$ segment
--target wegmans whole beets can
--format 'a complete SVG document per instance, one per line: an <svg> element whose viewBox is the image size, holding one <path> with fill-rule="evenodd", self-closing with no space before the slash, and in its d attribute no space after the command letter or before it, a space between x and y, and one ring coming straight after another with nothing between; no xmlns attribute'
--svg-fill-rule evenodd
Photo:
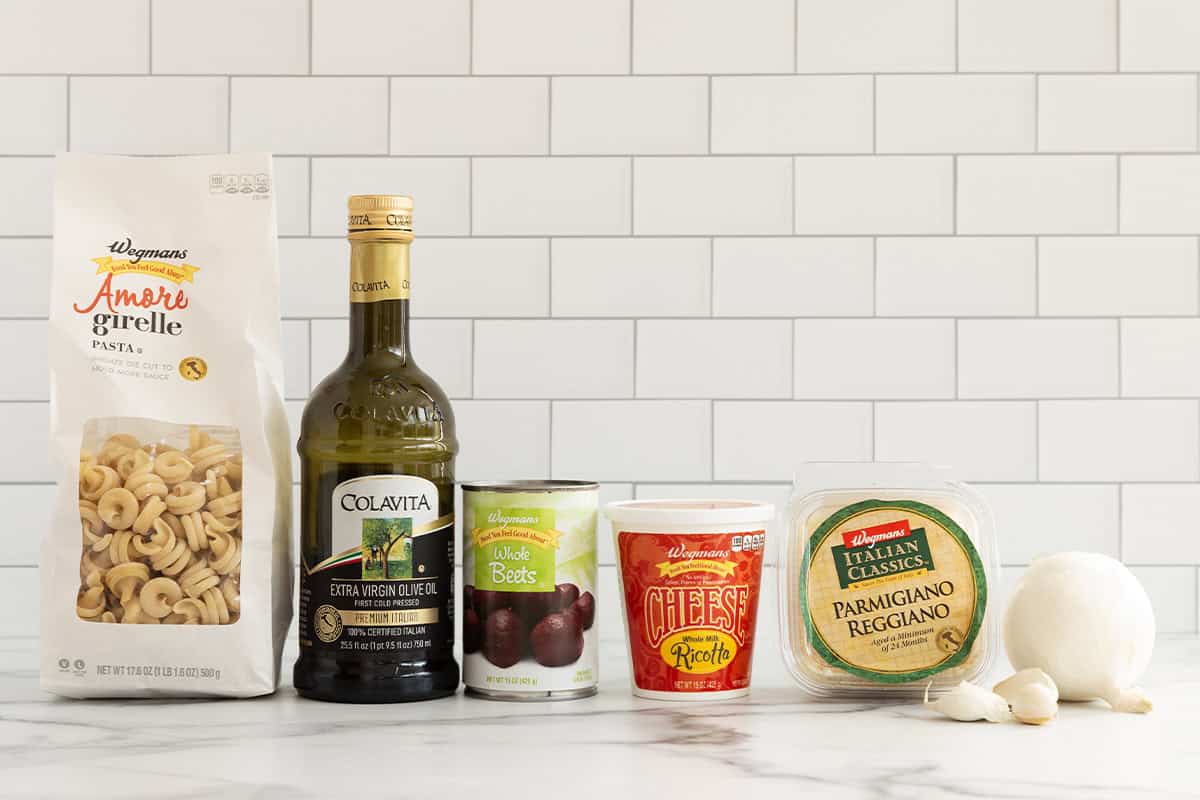
<svg viewBox="0 0 1200 800"><path fill-rule="evenodd" d="M523 700L569 699L596 693L598 636L595 627L597 484L567 481L523 481L508 483L474 483L463 485L464 565L463 610L464 676L468 694L492 699Z"/></svg>

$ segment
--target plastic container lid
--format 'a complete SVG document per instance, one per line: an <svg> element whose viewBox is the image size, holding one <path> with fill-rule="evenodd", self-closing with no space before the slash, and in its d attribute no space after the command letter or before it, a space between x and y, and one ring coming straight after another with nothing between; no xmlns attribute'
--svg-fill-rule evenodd
<svg viewBox="0 0 1200 800"><path fill-rule="evenodd" d="M781 649L789 672L808 692L821 697L879 697L910 698L923 692L931 680L935 689L977 678L990 667L998 647L993 592L998 574L994 527L989 507L978 494L943 471L922 465L883 463L805 465L798 473L785 518L787 532L780 548Z"/></svg>
<svg viewBox="0 0 1200 800"><path fill-rule="evenodd" d="M605 508L605 513L612 522L618 525L634 525L654 528L664 525L718 525L729 524L734 525L772 521L775 516L775 508L771 504L737 500L634 500L608 503Z"/></svg>

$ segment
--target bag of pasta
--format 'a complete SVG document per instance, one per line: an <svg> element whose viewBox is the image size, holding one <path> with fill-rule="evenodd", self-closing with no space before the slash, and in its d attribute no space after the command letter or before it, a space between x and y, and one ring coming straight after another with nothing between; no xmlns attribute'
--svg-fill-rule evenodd
<svg viewBox="0 0 1200 800"><path fill-rule="evenodd" d="M254 696L275 691L282 646L292 613L289 434L283 406L279 287L270 157L263 155L133 158L71 154L58 157L55 187L55 228L50 320L51 446L60 481L51 526L44 540L42 566L42 686L67 696Z"/></svg>

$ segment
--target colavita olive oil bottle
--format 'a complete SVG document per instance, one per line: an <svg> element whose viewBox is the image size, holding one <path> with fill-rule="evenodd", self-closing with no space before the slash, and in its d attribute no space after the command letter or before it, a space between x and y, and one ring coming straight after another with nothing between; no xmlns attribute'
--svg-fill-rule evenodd
<svg viewBox="0 0 1200 800"><path fill-rule="evenodd" d="M301 463L301 576L299 606L300 657L294 669L294 684L301 696L330 701L375 703L429 699L454 693L459 683L459 667L454 658L454 459L457 448L452 412L444 391L413 363L409 337L409 250L412 239L412 199L404 196L368 195L349 198L350 282L350 341L346 359L315 389L304 410L298 447Z"/></svg>

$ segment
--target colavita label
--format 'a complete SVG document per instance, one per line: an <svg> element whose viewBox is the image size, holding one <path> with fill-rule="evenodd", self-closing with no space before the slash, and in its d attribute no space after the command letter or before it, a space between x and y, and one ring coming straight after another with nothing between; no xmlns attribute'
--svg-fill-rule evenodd
<svg viewBox="0 0 1200 800"><path fill-rule="evenodd" d="M351 262L350 303L366 303L387 300L410 299L410 280L409 249L407 245L398 246L392 242L380 245L363 247L353 251Z"/></svg>
<svg viewBox="0 0 1200 800"><path fill-rule="evenodd" d="M829 664L861 677L887 683L920 680L957 664L966 657L982 623L988 595L981 560L968 536L955 521L931 505L910 501L866 500L837 510L823 522L809 540L800 588L805 620L814 647Z"/></svg>
<svg viewBox="0 0 1200 800"><path fill-rule="evenodd" d="M337 485L328 500L328 511L332 518L332 555L316 564L302 566L299 617L300 645L346 652L401 652L419 661L452 645L453 633L453 516L438 517L438 488L430 481L412 476L384 475L352 479Z"/></svg>
<svg viewBox="0 0 1200 800"><path fill-rule="evenodd" d="M718 534L660 534L620 531L617 537L622 572L634 678L640 689L667 692L706 692L742 689L749 685L765 534L763 530Z"/></svg>

